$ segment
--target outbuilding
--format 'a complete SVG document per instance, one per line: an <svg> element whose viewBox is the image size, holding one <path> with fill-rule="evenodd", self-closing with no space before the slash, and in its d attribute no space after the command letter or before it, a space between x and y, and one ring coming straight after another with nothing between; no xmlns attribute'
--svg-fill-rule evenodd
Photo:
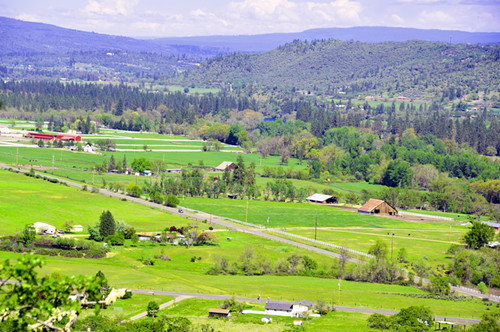
<svg viewBox="0 0 500 332"><path fill-rule="evenodd" d="M56 231L56 227L45 223L39 222L35 222L33 225L37 234L54 234Z"/></svg>
<svg viewBox="0 0 500 332"><path fill-rule="evenodd" d="M223 172L227 169L226 168L230 171L228 172L233 172L236 167L236 165L234 162L224 161L218 166L214 169L215 171L219 172Z"/></svg>
<svg viewBox="0 0 500 332"><path fill-rule="evenodd" d="M370 199L362 206L358 209L358 213L374 215L393 215L397 216L399 214L398 213L397 209L396 209L386 202L382 200L374 199Z"/></svg>
<svg viewBox="0 0 500 332"><path fill-rule="evenodd" d="M226 309L220 309L216 308L218 309L209 309L209 317L217 317L224 318L231 317L231 315L230 310Z"/></svg>
<svg viewBox="0 0 500 332"><path fill-rule="evenodd" d="M73 225L71 231L74 232L83 232L83 228L84 229L82 225Z"/></svg>
<svg viewBox="0 0 500 332"><path fill-rule="evenodd" d="M329 195L316 193L306 198L307 201L316 203L327 204L337 203L338 199L335 197L331 195Z"/></svg>

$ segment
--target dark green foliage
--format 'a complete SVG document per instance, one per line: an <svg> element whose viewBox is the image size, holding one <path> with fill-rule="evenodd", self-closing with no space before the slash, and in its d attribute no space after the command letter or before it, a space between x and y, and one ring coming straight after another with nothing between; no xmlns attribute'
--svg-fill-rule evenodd
<svg viewBox="0 0 500 332"><path fill-rule="evenodd" d="M432 313L429 308L422 306L413 306L406 308L402 309L396 314L391 317L391 326L397 329L401 327L406 331L421 331L430 330L433 326L434 321Z"/></svg>
<svg viewBox="0 0 500 332"><path fill-rule="evenodd" d="M152 166L152 162L148 159L144 157L140 157L142 158L138 158L134 159L131 165L135 172L141 172L147 170L151 170Z"/></svg>
<svg viewBox="0 0 500 332"><path fill-rule="evenodd" d="M449 295L450 294L450 290L449 279L445 277L435 277L431 279L431 281L430 288L432 293L437 294Z"/></svg>
<svg viewBox="0 0 500 332"><path fill-rule="evenodd" d="M22 242L24 246L28 246L32 243L36 236L36 232L34 226L31 224L26 224L22 232L19 236L19 238Z"/></svg>
<svg viewBox="0 0 500 332"><path fill-rule="evenodd" d="M115 233L115 221L113 216L109 210L105 211L103 211L100 217L99 232L101 238L106 238L107 236L114 235Z"/></svg>
<svg viewBox="0 0 500 332"><path fill-rule="evenodd" d="M374 312L367 320L367 324L369 328L374 329L378 329L383 331L388 329L390 325L390 318L387 316L381 314L375 313Z"/></svg>
<svg viewBox="0 0 500 332"><path fill-rule="evenodd" d="M227 309L231 311L232 312L236 312L238 313L244 310L246 306L244 302L240 302L236 301L234 295L231 299L227 299L218 306L223 309Z"/></svg>
<svg viewBox="0 0 500 332"><path fill-rule="evenodd" d="M493 239L495 232L492 227L487 225L480 222L473 222L473 225L470 231L467 232L464 237L464 240L469 247L474 249L478 249L482 247Z"/></svg>
<svg viewBox="0 0 500 332"><path fill-rule="evenodd" d="M159 304L155 301L151 301L148 303L147 310L147 314L149 317L156 316L159 310Z"/></svg>
<svg viewBox="0 0 500 332"><path fill-rule="evenodd" d="M165 200L165 205L170 206L168 207L172 207L176 208L179 203L180 202L176 195L168 195L166 201Z"/></svg>
<svg viewBox="0 0 500 332"><path fill-rule="evenodd" d="M410 164L408 162L401 160L394 160L389 163L385 172L383 179L383 184L390 187L409 187L413 174L413 170L410 168Z"/></svg>
<svg viewBox="0 0 500 332"><path fill-rule="evenodd" d="M469 329L466 331L475 332L500 332L500 318L498 314L490 313L485 313L479 323L474 325Z"/></svg>

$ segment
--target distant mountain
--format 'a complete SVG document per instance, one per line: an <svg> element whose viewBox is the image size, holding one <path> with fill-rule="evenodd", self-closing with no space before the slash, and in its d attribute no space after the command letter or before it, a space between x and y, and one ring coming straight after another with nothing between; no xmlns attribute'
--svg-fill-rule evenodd
<svg viewBox="0 0 500 332"><path fill-rule="evenodd" d="M87 32L63 28L48 24L29 22L4 17L0 17L0 39L2 43L0 50L0 55L14 53L52 53L59 54L77 52L113 51L142 52L170 55L185 55L192 58L209 58L218 55L236 52L262 52L269 51L294 40L320 40L333 39L345 41L357 41L373 43L388 41L401 41L416 40L479 44L500 43L500 33L474 33L458 31L412 29L408 28L371 27L337 28L315 29L294 33L279 33L255 35L183 37L148 39L140 39Z"/></svg>
<svg viewBox="0 0 500 332"><path fill-rule="evenodd" d="M62 54L76 52L84 52L107 51L114 52L121 51L139 53L154 53L168 55L184 55L198 58L207 57L211 57L220 53L218 49L188 45L171 46L163 43L156 43L149 40L136 39L127 37L108 35L91 32L86 32L58 27L53 25L23 21L4 17L0 17L0 40L2 41L0 49L0 55L16 53L43 53Z"/></svg>
<svg viewBox="0 0 500 332"><path fill-rule="evenodd" d="M344 41L357 41L371 43L375 43L391 41L400 42L414 40L443 42L456 44L460 43L483 44L500 43L500 33L476 32L475 33L469 32L449 30L430 30L407 28L379 27L354 27L352 28L328 28L307 30L303 32L291 33L278 33L254 35L224 36L210 36L166 38L154 39L153 41L159 45L191 45L201 47L211 47L233 52L262 52L269 51L287 43L297 40L308 41L334 39Z"/></svg>
<svg viewBox="0 0 500 332"><path fill-rule="evenodd" d="M192 84L199 86L215 86L229 82L235 87L255 83L269 87L277 87L287 89L332 93L339 90L355 93L380 94L388 92L401 93L408 97L423 97L436 94L436 88L440 89L445 86L459 88L461 93L487 89L496 89L498 85L500 52L500 45L474 45L419 41L368 43L332 40L305 42L296 40L271 51L257 54L239 53L216 57L207 61L199 67L176 78L177 83Z"/></svg>

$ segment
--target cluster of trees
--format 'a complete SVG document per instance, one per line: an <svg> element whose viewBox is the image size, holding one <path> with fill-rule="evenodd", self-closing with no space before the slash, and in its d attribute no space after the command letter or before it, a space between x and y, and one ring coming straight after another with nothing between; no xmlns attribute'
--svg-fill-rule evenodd
<svg viewBox="0 0 500 332"><path fill-rule="evenodd" d="M112 245L123 245L125 239L131 239L137 241L136 230L131 226L122 221L115 221L115 220L112 214L109 210L105 210L107 211L103 211L98 222L93 226L88 226L89 240L99 241L104 241Z"/></svg>
<svg viewBox="0 0 500 332"><path fill-rule="evenodd" d="M268 274L289 275L320 275L325 273L323 270L319 271L319 264L313 259L306 255L302 256L293 254L285 258L283 257L274 262L269 258L256 253L252 247L246 247L244 252L237 261L232 262L225 257L220 256L216 256L213 264L207 273L216 275L219 274L225 274L264 275Z"/></svg>
<svg viewBox="0 0 500 332"><path fill-rule="evenodd" d="M370 329L376 329L384 331L386 330L393 331L429 331L433 329L434 321L432 312L429 308L422 306L413 306L401 309L399 312L391 316L387 316L376 313L371 315L367 320L367 324Z"/></svg>

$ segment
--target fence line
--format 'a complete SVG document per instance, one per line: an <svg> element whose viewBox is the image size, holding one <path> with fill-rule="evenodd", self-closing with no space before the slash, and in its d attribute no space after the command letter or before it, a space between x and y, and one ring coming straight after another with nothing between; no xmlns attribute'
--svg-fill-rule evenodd
<svg viewBox="0 0 500 332"><path fill-rule="evenodd" d="M453 218L440 216L424 214L416 213L413 212L399 211L399 214L402 215L414 216L418 217L435 219L444 220L454 221L454 219Z"/></svg>

